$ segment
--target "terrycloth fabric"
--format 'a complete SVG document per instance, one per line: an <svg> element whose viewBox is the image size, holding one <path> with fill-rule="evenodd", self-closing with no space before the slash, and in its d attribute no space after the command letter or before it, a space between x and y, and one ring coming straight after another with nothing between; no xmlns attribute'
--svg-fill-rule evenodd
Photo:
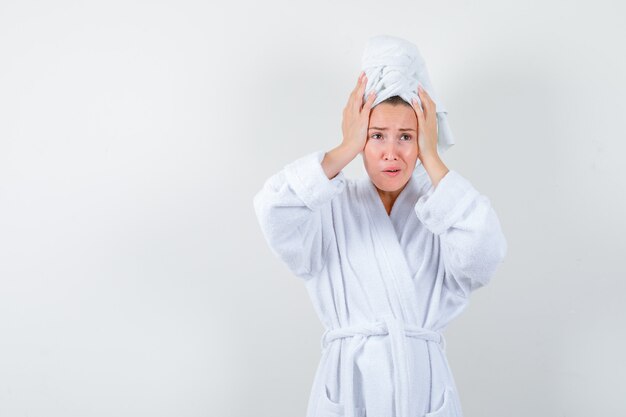
<svg viewBox="0 0 626 417"><path fill-rule="evenodd" d="M374 185L369 178L348 179L342 171L329 181L321 165L325 152L317 151L293 161L268 179L254 197L254 208L263 234L272 251L297 276L303 279L314 308L325 328L321 341L322 353L312 386L306 417L354 416L409 417L423 416L462 417L460 398L446 357L443 330L467 306L472 292L488 284L507 251L507 244L489 199L480 193L458 172L450 170L434 188L422 164L418 165L409 181L398 197L388 215Z"/></svg>
<svg viewBox="0 0 626 417"><path fill-rule="evenodd" d="M399 37L384 35L370 37L367 43L362 58L362 68L365 72L368 80L363 99L367 100L368 93L375 91L377 96L373 104L375 106L387 98L398 95L411 105L411 99L416 99L422 109L422 104L417 91L418 81L436 104L438 132L438 153L442 153L455 144L454 138L448 123L446 107L434 90L427 70L425 61L416 45Z"/></svg>

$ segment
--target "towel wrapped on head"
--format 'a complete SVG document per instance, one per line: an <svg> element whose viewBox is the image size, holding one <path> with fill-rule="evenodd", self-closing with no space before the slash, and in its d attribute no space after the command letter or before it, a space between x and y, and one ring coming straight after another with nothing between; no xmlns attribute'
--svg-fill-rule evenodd
<svg viewBox="0 0 626 417"><path fill-rule="evenodd" d="M362 68L368 79L363 99L365 101L369 92L375 91L377 95L372 107L392 96L399 96L411 105L411 99L416 99L422 109L422 104L417 91L418 82L436 104L438 135L438 153L443 153L455 143L452 133L448 124L446 108L435 92L429 77L425 62L416 45L408 41L398 37L386 35L380 35L369 38L362 59Z"/></svg>

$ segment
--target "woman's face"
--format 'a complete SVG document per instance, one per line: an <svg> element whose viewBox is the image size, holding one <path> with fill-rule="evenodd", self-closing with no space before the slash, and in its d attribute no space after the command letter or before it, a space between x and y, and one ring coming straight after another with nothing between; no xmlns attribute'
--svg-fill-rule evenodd
<svg viewBox="0 0 626 417"><path fill-rule="evenodd" d="M369 124L368 137L362 153L365 168L371 180L380 190L393 192L403 188L410 178L414 170L419 152L417 138L417 117L413 108L408 105L394 105L387 103L380 103L371 110ZM390 169L400 169L396 174L385 172Z"/></svg>

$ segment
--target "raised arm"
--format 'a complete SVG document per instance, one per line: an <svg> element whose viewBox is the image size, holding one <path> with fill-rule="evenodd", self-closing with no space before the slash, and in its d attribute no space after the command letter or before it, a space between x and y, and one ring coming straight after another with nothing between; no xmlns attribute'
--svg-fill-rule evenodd
<svg viewBox="0 0 626 417"><path fill-rule="evenodd" d="M346 179L342 169L362 151L366 140L371 106L376 96L372 93L364 103L363 94L367 79L362 71L344 109L342 124L343 139L341 144L328 152L318 151L303 157L291 163L268 179L254 198L254 208L263 233L272 251L298 276L308 279L318 274L324 266L325 255L331 243L334 235L330 207L331 200L345 189Z"/></svg>
<svg viewBox="0 0 626 417"><path fill-rule="evenodd" d="M435 187L431 187L428 192L420 197L415 206L415 211L419 219L430 231L439 236L445 274L444 282L447 287L458 294L467 297L473 291L489 283L498 265L503 261L507 251L507 243L496 214L488 198L477 191L470 182L454 170L449 170Z"/></svg>
<svg viewBox="0 0 626 417"><path fill-rule="evenodd" d="M332 240L333 233L330 208L330 201L343 191L347 181L342 169L353 157L342 145L328 152L317 151L300 158L289 164L268 179L253 200L255 211L262 231L271 249L289 268L296 275L306 279L316 276L324 265L325 254Z"/></svg>
<svg viewBox="0 0 626 417"><path fill-rule="evenodd" d="M466 297L473 291L487 284L506 255L507 243L500 226L499 220L487 197L478 192L469 181L453 170L449 170L438 156L437 145L438 136L437 127L436 104L424 89L419 88L419 95L423 105L423 109L414 100L413 104L418 120L420 158L431 180L431 188L418 199L414 208L419 219L430 231L439 237L441 254L444 266L444 285L456 294Z"/></svg>

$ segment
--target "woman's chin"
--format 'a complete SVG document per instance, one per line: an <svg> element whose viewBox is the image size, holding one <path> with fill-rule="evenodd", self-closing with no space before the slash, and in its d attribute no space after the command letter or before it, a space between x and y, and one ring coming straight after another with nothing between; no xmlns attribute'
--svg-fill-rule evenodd
<svg viewBox="0 0 626 417"><path fill-rule="evenodd" d="M406 173L401 172L392 177L385 173L381 173L376 179L375 183L377 187L381 190L390 192L399 190L401 188L407 183L409 178L407 177Z"/></svg>

